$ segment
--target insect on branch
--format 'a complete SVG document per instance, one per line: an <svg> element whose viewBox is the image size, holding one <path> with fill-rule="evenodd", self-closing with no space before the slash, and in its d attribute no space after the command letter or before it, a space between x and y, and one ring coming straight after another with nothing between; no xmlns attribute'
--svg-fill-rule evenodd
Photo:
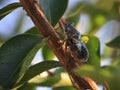
<svg viewBox="0 0 120 90"><path fill-rule="evenodd" d="M73 79L76 82L77 86L76 88L79 90L84 90L88 89L93 90L98 90L97 85L94 83L95 84L89 82L95 82L92 80L90 78L90 80L83 78L79 76L77 76L72 72L73 68L76 68L77 66L78 65L74 64L74 58L69 54L71 53L66 52L69 56L69 62L70 60L69 64L67 63L64 53L64 48L60 48L61 46L61 40L58 38L56 33L50 33L55 31L54 30L54 29L50 24L44 15L42 11L39 6L35 0L20 0L20 2L22 5L24 9L30 17L40 33L40 34L43 38L48 37L50 37L48 41L47 40L47 45L51 48L59 60L60 62ZM82 65L82 64L83 63L79 64ZM58 49L59 48L61 49Z"/></svg>

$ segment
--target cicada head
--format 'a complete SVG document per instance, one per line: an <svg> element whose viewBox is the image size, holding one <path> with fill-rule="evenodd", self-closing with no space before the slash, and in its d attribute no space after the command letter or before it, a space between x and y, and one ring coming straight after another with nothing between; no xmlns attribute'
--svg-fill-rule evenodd
<svg viewBox="0 0 120 90"><path fill-rule="evenodd" d="M65 26L65 33L70 33L73 29L74 28L72 23L66 23Z"/></svg>
<svg viewBox="0 0 120 90"><path fill-rule="evenodd" d="M65 25L65 34L67 37L67 39L72 39L73 43L75 43L80 40L81 40L81 36L80 32L75 29L73 24L72 23L68 23L66 24Z"/></svg>

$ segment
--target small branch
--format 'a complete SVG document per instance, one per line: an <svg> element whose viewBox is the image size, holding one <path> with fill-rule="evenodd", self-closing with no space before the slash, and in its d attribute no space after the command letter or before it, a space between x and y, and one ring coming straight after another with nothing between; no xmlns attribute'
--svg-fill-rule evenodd
<svg viewBox="0 0 120 90"><path fill-rule="evenodd" d="M59 60L60 62L63 66L73 79L77 85L76 89L77 88L79 90L84 90L88 89L93 90L98 90L98 88L96 84L94 83L94 84L90 82L95 82L94 81L90 79L88 80L83 77L77 76L72 72L74 68L78 67L77 66L74 61L74 59L70 54L66 52L64 52L64 48L60 48L61 46L61 42L59 38L58 38L56 33L53 32L55 32L53 27L51 26L46 18L40 8L35 0L20 0L21 3L23 7L27 13L31 18L37 28L42 36L44 37L42 38L49 37L51 38L47 41L48 46L53 50L53 51ZM66 60L65 54L66 53L66 55L69 55L69 63L68 60ZM83 63L79 64L79 65L83 65L81 64Z"/></svg>

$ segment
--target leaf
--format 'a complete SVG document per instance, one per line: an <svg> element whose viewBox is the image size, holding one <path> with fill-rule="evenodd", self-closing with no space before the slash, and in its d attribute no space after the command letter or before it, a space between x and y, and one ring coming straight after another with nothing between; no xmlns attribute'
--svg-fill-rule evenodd
<svg viewBox="0 0 120 90"><path fill-rule="evenodd" d="M52 50L46 45L42 48L42 55L44 60L52 60L55 56Z"/></svg>
<svg viewBox="0 0 120 90"><path fill-rule="evenodd" d="M1 9L0 10L0 20L13 11L18 8L22 6L21 5L20 3L13 3L11 4L10 4L6 6Z"/></svg>
<svg viewBox="0 0 120 90"><path fill-rule="evenodd" d="M69 0L38 0L41 2L39 4L45 15L48 20L51 24L53 26L55 26L59 20L63 15L67 7L68 1Z"/></svg>
<svg viewBox="0 0 120 90"><path fill-rule="evenodd" d="M45 60L52 60L55 56L52 50L46 45L42 48L42 52L41 50L43 58ZM30 28L27 32L24 33L34 34L35 35L39 35L39 33L36 27L34 27Z"/></svg>
<svg viewBox="0 0 120 90"><path fill-rule="evenodd" d="M120 35L118 36L112 40L106 43L107 46L115 48L120 48Z"/></svg>
<svg viewBox="0 0 120 90"><path fill-rule="evenodd" d="M111 90L119 90L120 88L120 84L119 86L120 80L120 66L110 66L103 68L97 68L93 66L89 65L85 65L75 70L76 75L81 76L85 76L89 77L93 79L99 84L103 84L104 86L104 83L108 84L108 86L110 89Z"/></svg>
<svg viewBox="0 0 120 90"><path fill-rule="evenodd" d="M55 68L61 66L59 63L60 62L54 61L43 61L45 62L41 62L30 67L21 80L18 84L19 85L24 83L31 79L37 75L43 72L52 68Z"/></svg>
<svg viewBox="0 0 120 90"><path fill-rule="evenodd" d="M49 38L46 38L42 40L43 41L39 43L34 46L27 55L28 56L24 57L23 61L24 61L21 67L21 70L19 74L19 77L22 77L28 69L28 68L31 63L31 62L33 59L35 55L40 48L41 47L45 44L48 39Z"/></svg>
<svg viewBox="0 0 120 90"><path fill-rule="evenodd" d="M54 74L53 72L53 75L45 76L47 77L43 76L44 77L40 76L42 77L38 76L34 77L33 79L28 82L29 83L33 85L45 87L52 87L53 86L61 80L60 74L55 74L57 73Z"/></svg>
<svg viewBox="0 0 120 90"><path fill-rule="evenodd" d="M81 13L84 6L85 5L80 4L82 3L79 3L75 4L72 8L66 15L66 20L69 22L74 22L75 27L76 26L80 18L80 13Z"/></svg>
<svg viewBox="0 0 120 90"><path fill-rule="evenodd" d="M85 65L81 67L76 69L74 72L77 74L75 75L82 76L86 76L91 78L98 82L100 84L105 81L111 78L112 77L112 73L110 72L108 71L110 70L97 68L95 66L89 65Z"/></svg>
<svg viewBox="0 0 120 90"><path fill-rule="evenodd" d="M24 59L34 46L41 41L41 38L36 36L27 34L22 34L24 35L18 35L12 38L6 42L6 43L1 46L0 51L0 84L2 87L8 89L6 88L10 88L14 85L18 78L22 65L25 62L23 61Z"/></svg>
<svg viewBox="0 0 120 90"><path fill-rule="evenodd" d="M88 49L89 53L89 58L87 63L95 66L100 67L100 43L98 38L94 36L90 36L89 34L88 38L89 36L89 39L86 45Z"/></svg>
<svg viewBox="0 0 120 90"><path fill-rule="evenodd" d="M40 35L36 27L33 27L31 28L24 33L26 33L35 35L40 36Z"/></svg>
<svg viewBox="0 0 120 90"><path fill-rule="evenodd" d="M73 87L69 86L63 86L59 87L55 87L51 90L77 90Z"/></svg>
<svg viewBox="0 0 120 90"><path fill-rule="evenodd" d="M49 74L49 72L47 76L45 74L45 76L41 74L36 76L27 82L33 85L45 87L55 87L68 86L72 86L71 80L70 79L68 75L63 68L59 68L55 70L56 71L51 73L53 74Z"/></svg>
<svg viewBox="0 0 120 90"><path fill-rule="evenodd" d="M34 85L26 83L26 84L16 90L36 90L36 87Z"/></svg>

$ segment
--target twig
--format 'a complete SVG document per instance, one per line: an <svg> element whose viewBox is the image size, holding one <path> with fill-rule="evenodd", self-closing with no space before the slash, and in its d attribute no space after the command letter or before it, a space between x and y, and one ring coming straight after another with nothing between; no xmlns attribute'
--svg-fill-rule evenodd
<svg viewBox="0 0 120 90"><path fill-rule="evenodd" d="M50 38L47 42L48 45L53 51L59 60L60 62L63 66L73 79L77 85L76 89L77 88L79 90L88 90L86 89L93 90L98 90L98 88L96 84L93 84L89 82L94 82L94 81L90 79L89 81L83 77L77 76L72 72L73 69L77 67L75 63L74 65L74 58L68 53L70 57L69 58L69 64L65 57L64 52L64 48L60 48L61 42L59 38L57 37L56 33L52 33L50 32L54 32L54 28L50 25L43 13L35 0L20 0L21 3L23 7L27 13L31 18L37 28L42 36L45 38L46 37L50 37Z"/></svg>

